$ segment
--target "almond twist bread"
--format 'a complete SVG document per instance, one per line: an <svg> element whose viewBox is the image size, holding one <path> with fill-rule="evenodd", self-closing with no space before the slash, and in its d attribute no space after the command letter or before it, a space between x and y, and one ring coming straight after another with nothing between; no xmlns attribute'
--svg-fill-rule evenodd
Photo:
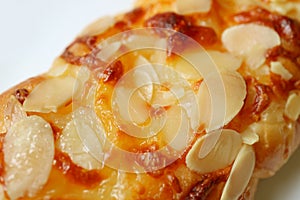
<svg viewBox="0 0 300 200"><path fill-rule="evenodd" d="M89 26L75 39L55 61L48 72L21 83L0 96L0 199L143 199L220 199L224 200L243 199L253 199L258 179L272 176L289 158L300 143L300 24L300 2L293 0L139 0L132 11L113 17L102 18Z"/></svg>

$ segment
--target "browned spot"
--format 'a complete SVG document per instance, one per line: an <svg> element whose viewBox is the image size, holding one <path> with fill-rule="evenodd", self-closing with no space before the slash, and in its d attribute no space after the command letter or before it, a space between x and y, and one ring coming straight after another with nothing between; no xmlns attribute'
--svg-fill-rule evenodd
<svg viewBox="0 0 300 200"><path fill-rule="evenodd" d="M144 25L147 27L153 27L170 29L181 32L183 32L185 31L187 27L191 25L189 21L183 16L172 12L168 12L164 13L161 13L154 16L145 21Z"/></svg>
<svg viewBox="0 0 300 200"><path fill-rule="evenodd" d="M168 12L164 13L158 14L145 21L144 25L147 27L163 28L170 29L181 33L183 34L173 34L168 40L168 46L169 52L181 52L186 48L190 48L190 45L193 43L192 40L187 37L188 36L192 38L200 44L200 45L207 46L215 44L217 41L217 36L215 32L212 28L208 27L200 26L196 26L192 24L192 19L172 12ZM164 34L162 30L156 30L160 34ZM170 55L170 53L167 54Z"/></svg>
<svg viewBox="0 0 300 200"><path fill-rule="evenodd" d="M15 92L15 96L18 101L22 104L23 104L23 103L29 94L29 91L27 89L23 88L21 89L17 89Z"/></svg>
<svg viewBox="0 0 300 200"><path fill-rule="evenodd" d="M231 168L232 167L228 167L226 168L209 174L203 175L202 180L196 184L185 198L185 200L205 200L212 190L218 186L220 184L227 181Z"/></svg>
<svg viewBox="0 0 300 200"><path fill-rule="evenodd" d="M94 36L84 36L86 37L81 37L76 39L72 44L67 47L61 56L67 62L76 65L80 65L82 64L81 61L82 56L86 56L94 48L97 41L97 38ZM80 49L80 53L75 51L79 51Z"/></svg>
<svg viewBox="0 0 300 200"><path fill-rule="evenodd" d="M102 79L104 83L113 82L115 83L116 82L122 77L123 73L123 65L121 61L119 60L115 62L114 62L107 67L104 71L102 77L103 75Z"/></svg>
<svg viewBox="0 0 300 200"><path fill-rule="evenodd" d="M142 7L137 7L139 8L136 8L130 12L126 13L124 17L124 21L125 21L130 25L135 23L142 19L143 15L144 17L145 11Z"/></svg>
<svg viewBox="0 0 300 200"><path fill-rule="evenodd" d="M254 85L256 93L254 100L254 102L252 108L252 115L258 116L268 107L271 102L271 100L269 96L270 92L271 92L269 87L265 85L259 84Z"/></svg>
<svg viewBox="0 0 300 200"><path fill-rule="evenodd" d="M226 127L226 128L230 128L236 130L240 132L244 130L249 124L259 121L261 113L268 107L272 99L271 100L273 93L271 87L258 83L255 79L251 78L246 78L247 90L247 94L244 105L240 112L238 114ZM243 121L243 123L239 122Z"/></svg>
<svg viewBox="0 0 300 200"><path fill-rule="evenodd" d="M84 185L86 187L92 187L96 186L101 182L102 178L98 172L99 171L94 170L90 170L90 171L84 169L74 164L71 160L69 156L57 150L56 149L54 161L54 166L62 172L68 178L74 182L78 184Z"/></svg>

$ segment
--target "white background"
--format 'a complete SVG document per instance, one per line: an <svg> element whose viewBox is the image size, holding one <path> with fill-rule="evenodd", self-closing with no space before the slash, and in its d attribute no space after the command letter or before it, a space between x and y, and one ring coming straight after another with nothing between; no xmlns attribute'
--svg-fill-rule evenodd
<svg viewBox="0 0 300 200"><path fill-rule="evenodd" d="M113 14L130 9L134 0L34 0L0 0L0 92L1 92L30 77L35 76L49 69L54 58L58 56L64 49L86 25L101 16L109 14ZM259 200L296 200L300 199L300 152L299 149L287 165L273 178L263 181L259 185L258 193L255 198Z"/></svg>

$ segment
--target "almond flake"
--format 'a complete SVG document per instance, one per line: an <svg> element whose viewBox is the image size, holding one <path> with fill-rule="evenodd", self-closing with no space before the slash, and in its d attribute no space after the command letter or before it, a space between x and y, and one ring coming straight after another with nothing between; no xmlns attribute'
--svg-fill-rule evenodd
<svg viewBox="0 0 300 200"><path fill-rule="evenodd" d="M255 133L253 129L252 130L251 126L249 127L241 133L242 139L244 144L252 145L259 141L259 137L257 133Z"/></svg>
<svg viewBox="0 0 300 200"><path fill-rule="evenodd" d="M57 143L57 148L66 153L67 153L75 164L83 168L88 170L99 169L103 169L103 161L104 157L103 152L103 146L105 141L104 137L105 131L101 122L97 118L96 114L92 110L85 108L78 108L73 114L73 119L67 124L60 137Z"/></svg>
<svg viewBox="0 0 300 200"><path fill-rule="evenodd" d="M211 8L212 4L212 1L210 0L176 0L176 8L178 13L183 14L189 14L198 12L203 13L209 12Z"/></svg>
<svg viewBox="0 0 300 200"><path fill-rule="evenodd" d="M7 193L11 199L17 199L26 195L33 197L44 185L47 181L51 170L54 156L54 139L51 127L45 120L37 116L29 116L31 117L24 118L12 125L5 137L3 147L5 167L5 172L4 179Z"/></svg>
<svg viewBox="0 0 300 200"><path fill-rule="evenodd" d="M71 77L57 77L49 79L42 82L34 88L27 98L24 102L23 106L25 111L30 112L38 112L45 113L56 112L59 107L63 106L70 101L71 101L74 88L75 84L75 79Z"/></svg>
<svg viewBox="0 0 300 200"><path fill-rule="evenodd" d="M222 41L224 45L227 50L235 55L244 57L247 63L250 67L255 69L261 66L265 61L265 54L267 50L275 46L280 45L280 37L276 31L268 27L261 25L250 23L248 24L236 25L225 30L222 35Z"/></svg>
<svg viewBox="0 0 300 200"><path fill-rule="evenodd" d="M223 130L218 130L210 132L204 136L198 139L189 152L186 157L186 162L187 166L190 170L195 171L199 173L207 173L222 169L228 166L233 162L237 155L242 145L242 140L240 134L233 130L225 129ZM209 143L215 140L215 138L218 138L217 143L208 151L209 153L204 157L202 157L202 148L206 148L205 143Z"/></svg>
<svg viewBox="0 0 300 200"><path fill-rule="evenodd" d="M252 146L247 145L243 145L243 146L240 150L235 160L233 165L228 179L224 187L223 192L221 198L221 200L237 200L244 191L246 188L248 184L253 173L253 172L255 165L255 153Z"/></svg>
<svg viewBox="0 0 300 200"><path fill-rule="evenodd" d="M48 72L47 71L47 75L51 76L52 77L57 77L62 75L67 71L68 67L68 65L66 64L59 66L52 66Z"/></svg>
<svg viewBox="0 0 300 200"><path fill-rule="evenodd" d="M7 131L8 130L9 130L12 125L18 121L27 117L27 115L23 108L21 104L16 98L15 96L10 96L10 99L9 97L8 102L4 111L4 123Z"/></svg>
<svg viewBox="0 0 300 200"><path fill-rule="evenodd" d="M296 121L299 117L300 113L300 95L295 93L291 93L293 94L290 94L286 103L285 108L284 114L289 118L292 120Z"/></svg>
<svg viewBox="0 0 300 200"><path fill-rule="evenodd" d="M234 71L223 71L220 73L223 83L223 87L219 86L211 85L216 88L208 88L207 83L202 83L199 89L198 94L200 109L201 122L205 124L208 129L208 131L219 128L227 124L236 116L243 106L247 91L245 82L242 76L238 72ZM218 75L208 77L210 82L213 82L218 79ZM223 106L225 106L225 111L224 115L220 114ZM232 95L232 91L236 91L234 95ZM225 96L221 94L225 92ZM218 99L213 99L213 97L216 98L218 97ZM215 94L211 94L212 91ZM215 113L220 112L217 114Z"/></svg>
<svg viewBox="0 0 300 200"><path fill-rule="evenodd" d="M290 80L293 76L282 64L281 62L271 62L270 64L271 66L271 70L270 68L271 72L273 72L275 74L279 75L285 80Z"/></svg>

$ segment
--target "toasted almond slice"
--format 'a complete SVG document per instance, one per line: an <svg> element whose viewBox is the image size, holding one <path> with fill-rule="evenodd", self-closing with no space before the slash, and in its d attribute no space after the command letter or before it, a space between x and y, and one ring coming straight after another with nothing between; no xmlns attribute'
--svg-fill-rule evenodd
<svg viewBox="0 0 300 200"><path fill-rule="evenodd" d="M261 25L255 24L249 23L251 24L246 24L238 25L231 27L225 30L222 35L222 41L227 50L233 53L233 54L245 57L248 64L253 68L257 68L263 64L265 57L266 50L278 45L280 45L280 38L276 31L268 27Z"/></svg>
<svg viewBox="0 0 300 200"><path fill-rule="evenodd" d="M259 141L259 137L257 133L255 133L253 129L251 127L251 126L249 127L244 131L241 133L242 139L244 144L252 145Z"/></svg>
<svg viewBox="0 0 300 200"><path fill-rule="evenodd" d="M10 97L8 100L8 102L4 111L4 121L6 129L7 130L9 130L12 125L18 121L27 117L27 115L22 106L20 102L14 96L10 96Z"/></svg>
<svg viewBox="0 0 300 200"><path fill-rule="evenodd" d="M176 9L178 13L183 14L189 14L198 12L203 13L209 12L211 8L212 2L211 0L176 0Z"/></svg>
<svg viewBox="0 0 300 200"><path fill-rule="evenodd" d="M227 124L236 116L243 106L244 104L244 100L246 96L247 93L245 80L243 78L238 72L232 72L226 71L228 72L223 72L221 73L225 88L226 96L226 111L225 124Z"/></svg>
<svg viewBox="0 0 300 200"><path fill-rule="evenodd" d="M42 82L34 88L27 98L24 102L23 107L25 111L30 112L40 112L42 113L57 112L57 109L67 103L71 100L75 83L75 79L71 77L57 77L49 79Z"/></svg>
<svg viewBox="0 0 300 200"><path fill-rule="evenodd" d="M117 87L115 91L115 102L118 109L118 114L121 118L121 120L125 120L127 122L138 124L144 123L149 117L149 107L143 97L139 91L135 91L124 87Z"/></svg>
<svg viewBox="0 0 300 200"><path fill-rule="evenodd" d="M295 93L291 93L289 96L285 106L284 114L289 118L295 121L296 120L299 118L300 112L300 95Z"/></svg>
<svg viewBox="0 0 300 200"><path fill-rule="evenodd" d="M154 84L158 82L158 78L156 72L153 67L151 63L144 57L139 55L135 63L135 67L133 70L133 78L132 76L135 85L132 87L134 87L139 90L139 91L145 100L148 104L151 100L153 95L154 85Z"/></svg>
<svg viewBox="0 0 300 200"><path fill-rule="evenodd" d="M247 145L243 145L243 146L240 150L233 165L228 179L223 190L222 197L221 195L221 200L229 200L238 199L240 196L244 191L248 184L253 173L253 172L255 165L255 153L252 146Z"/></svg>
<svg viewBox="0 0 300 200"><path fill-rule="evenodd" d="M122 42L112 42L114 43L106 44L100 44L100 47L101 51L97 54L97 58L98 58L103 61L105 62L109 62L111 60L109 59L114 59L113 57L117 52L120 48L122 44L120 43ZM101 46L102 45L104 46Z"/></svg>
<svg viewBox="0 0 300 200"><path fill-rule="evenodd" d="M47 73L47 75L51 76L52 77L57 77L63 75L67 70L68 69L68 65L67 64L63 64L65 65L57 66L56 65L51 67L50 69Z"/></svg>
<svg viewBox="0 0 300 200"><path fill-rule="evenodd" d="M271 72L273 72L275 74L279 75L285 80L290 80L293 76L282 64L281 62L271 62L270 64L271 66L271 70L270 68Z"/></svg>
<svg viewBox="0 0 300 200"><path fill-rule="evenodd" d="M188 168L199 173L207 173L222 169L228 166L233 162L237 155L242 145L242 140L240 134L233 130L225 129L220 131L219 130L213 131L202 137L198 139L189 152L186 157L186 163ZM203 159L201 155L201 148L207 148L203 146L204 142L211 140L215 140L216 137L219 138L217 142L209 152Z"/></svg>
<svg viewBox="0 0 300 200"><path fill-rule="evenodd" d="M80 36L92 36L100 34L104 32L108 29L114 25L115 21L115 19L111 16L106 16L104 17L99 19L91 24L87 27L81 32Z"/></svg>
<svg viewBox="0 0 300 200"><path fill-rule="evenodd" d="M125 40L123 40L123 44L128 48L131 50L136 50L141 49L141 47L145 48L149 48L149 47L163 50L167 49L167 40L164 38L160 38L155 35L149 34L150 33L143 30L137 30Z"/></svg>
<svg viewBox="0 0 300 200"><path fill-rule="evenodd" d="M103 146L105 142L105 131L102 124L98 119L96 115L91 109L79 107L73 114L73 118L67 125L63 131L57 143L57 147L62 151L68 154L72 160L75 164L88 170L98 169L102 169L104 156L103 153Z"/></svg>
<svg viewBox="0 0 300 200"><path fill-rule="evenodd" d="M183 58L180 58L172 60L172 63L167 63L171 66L173 66L174 70L176 70L184 79L189 80L200 80L202 78L201 73L200 73L195 69L193 65Z"/></svg>
<svg viewBox="0 0 300 200"><path fill-rule="evenodd" d="M238 69L241 65L242 64L242 60L239 58L229 53L222 52L216 51L207 51L208 54L211 58L218 68L219 70L224 71L228 70L230 71L234 71Z"/></svg>
<svg viewBox="0 0 300 200"><path fill-rule="evenodd" d="M159 90L155 91L153 98L151 102L152 105L158 105L164 107L174 105L177 101L178 99L172 91L164 91Z"/></svg>
<svg viewBox="0 0 300 200"><path fill-rule="evenodd" d="M185 149L190 141L189 140L191 133L189 120L186 113L182 107L178 106L172 106L171 108L167 110L167 119L164 127L162 130L164 137L165 143L166 141L168 145L174 149L178 151L181 151Z"/></svg>
<svg viewBox="0 0 300 200"><path fill-rule="evenodd" d="M51 127L45 120L37 116L29 116L31 117L24 118L14 124L9 130L5 137L3 147L5 166L5 173L4 177L7 193L11 199L17 199L24 196L26 193L29 197L33 197L39 189L41 189L47 181L51 170L54 156L54 139Z"/></svg>
<svg viewBox="0 0 300 200"><path fill-rule="evenodd" d="M212 130L219 128L229 123L238 113L241 109L244 104L244 100L246 96L247 91L246 90L246 85L244 80L242 76L238 72L232 71L224 71L220 73L225 88L216 88L209 90L206 83L202 83L198 92L198 96L200 108L200 113L201 119L199 120ZM213 111L214 112L220 111L219 107L224 100L225 102L225 116L218 115L218 116L214 115ZM215 92L215 97L222 96L222 92L225 92L225 100L217 99L212 99L213 95L209 92ZM211 76L210 82L214 80L215 76ZM218 117L224 117L223 120ZM214 102L215 104L211 103ZM225 91L222 90L225 89Z"/></svg>

